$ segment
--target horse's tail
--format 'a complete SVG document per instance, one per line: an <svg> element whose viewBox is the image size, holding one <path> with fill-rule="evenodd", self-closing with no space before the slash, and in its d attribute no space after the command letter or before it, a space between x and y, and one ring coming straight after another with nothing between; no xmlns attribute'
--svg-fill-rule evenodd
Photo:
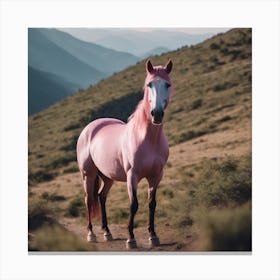
<svg viewBox="0 0 280 280"><path fill-rule="evenodd" d="M91 214L92 218L97 218L101 215L101 211L99 199L98 192L101 184L99 176L97 175L95 180L93 192L93 204L91 210Z"/></svg>

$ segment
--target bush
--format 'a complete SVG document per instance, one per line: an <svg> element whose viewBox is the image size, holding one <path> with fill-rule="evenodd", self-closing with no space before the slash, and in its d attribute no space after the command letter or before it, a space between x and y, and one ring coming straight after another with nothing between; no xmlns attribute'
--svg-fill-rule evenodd
<svg viewBox="0 0 280 280"><path fill-rule="evenodd" d="M74 217L83 216L85 215L85 209L83 201L81 198L77 198L73 200L72 200L66 211L66 216ZM84 214L81 214L82 213Z"/></svg>
<svg viewBox="0 0 280 280"><path fill-rule="evenodd" d="M28 230L32 230L36 229L46 223L52 223L52 220L49 215L51 214L51 210L49 209L47 205L44 201L39 200L32 203L29 203L28 208Z"/></svg>
<svg viewBox="0 0 280 280"><path fill-rule="evenodd" d="M34 233L34 237L32 239L29 243L29 251L47 251L45 252L54 251L60 252L67 251L87 251L90 249L96 250L96 248L91 245L89 246L85 241L81 240L76 236L58 224L52 225L46 225L39 229Z"/></svg>
<svg viewBox="0 0 280 280"><path fill-rule="evenodd" d="M207 206L205 207L218 206L227 206L232 205L236 206L251 200L251 162L250 158L245 158L240 161L232 157L228 157L225 161L219 163L214 160L204 162L202 172L199 179L194 183L191 189L192 195L189 202Z"/></svg>
<svg viewBox="0 0 280 280"><path fill-rule="evenodd" d="M39 171L32 173L34 172L30 172L28 176L28 181L29 185L31 185L35 183L39 183L42 182L49 181L53 180L57 175L57 172L53 171L52 172L48 172L43 170L39 170Z"/></svg>
<svg viewBox="0 0 280 280"><path fill-rule="evenodd" d="M220 49L220 45L215 43L212 43L210 46L211 51L212 50L215 50Z"/></svg>
<svg viewBox="0 0 280 280"><path fill-rule="evenodd" d="M203 135L207 133L206 131L197 131L191 130L189 131L181 133L178 137L177 135L174 140L175 144L178 144L192 139Z"/></svg>
<svg viewBox="0 0 280 280"><path fill-rule="evenodd" d="M197 109L201 107L203 103L203 100L201 99L197 99L191 104L190 109L193 110Z"/></svg>
<svg viewBox="0 0 280 280"><path fill-rule="evenodd" d="M252 251L252 239L251 216L251 203L246 203L245 205L237 209L229 209L222 211L211 211L203 220L203 227L204 231L207 236L206 250L215 251Z"/></svg>
<svg viewBox="0 0 280 280"><path fill-rule="evenodd" d="M64 196L55 194L54 193L49 195L49 193L48 192L44 192L41 196L42 199L53 202L56 201L64 201L67 199Z"/></svg>
<svg viewBox="0 0 280 280"><path fill-rule="evenodd" d="M217 92L219 91L223 91L234 87L238 85L238 83L234 82L226 82L228 81L225 82L222 84L215 85L213 88L213 91Z"/></svg>
<svg viewBox="0 0 280 280"><path fill-rule="evenodd" d="M179 198L177 213L176 224L184 234L189 230L188 228L194 225L200 236L200 250L221 251L231 251L235 250L250 251L251 249L251 156L236 158L232 156L222 160L217 159L207 160L200 164L195 166L196 175L192 177L187 176L188 172L181 170L183 184L189 189L185 198Z"/></svg>

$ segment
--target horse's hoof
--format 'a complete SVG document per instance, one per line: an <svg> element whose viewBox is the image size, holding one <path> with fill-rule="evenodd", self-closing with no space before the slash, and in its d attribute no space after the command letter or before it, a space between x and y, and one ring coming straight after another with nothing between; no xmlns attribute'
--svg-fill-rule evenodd
<svg viewBox="0 0 280 280"><path fill-rule="evenodd" d="M90 242L96 242L97 240L96 241L96 236L93 232L89 232L87 236L87 241Z"/></svg>
<svg viewBox="0 0 280 280"><path fill-rule="evenodd" d="M132 249L137 248L137 244L135 239L128 239L126 242L126 249Z"/></svg>
<svg viewBox="0 0 280 280"><path fill-rule="evenodd" d="M112 234L109 232L105 232L103 236L105 241L112 241L113 239Z"/></svg>
<svg viewBox="0 0 280 280"><path fill-rule="evenodd" d="M160 241L158 237L156 236L152 236L154 237L149 237L149 243L150 247L155 247L160 245Z"/></svg>

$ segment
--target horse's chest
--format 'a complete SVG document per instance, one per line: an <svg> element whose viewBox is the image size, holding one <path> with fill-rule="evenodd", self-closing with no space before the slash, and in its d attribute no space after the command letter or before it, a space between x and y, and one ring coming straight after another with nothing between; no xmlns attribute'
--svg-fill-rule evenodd
<svg viewBox="0 0 280 280"><path fill-rule="evenodd" d="M143 176L149 175L152 173L159 173L163 168L167 160L168 154L166 153L168 152L163 149L156 149L142 150L140 148L136 154L134 164L134 168L144 175Z"/></svg>

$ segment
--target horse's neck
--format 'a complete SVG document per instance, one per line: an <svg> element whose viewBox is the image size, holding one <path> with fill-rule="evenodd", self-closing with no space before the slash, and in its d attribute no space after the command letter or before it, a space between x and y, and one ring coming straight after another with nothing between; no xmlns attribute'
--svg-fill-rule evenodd
<svg viewBox="0 0 280 280"><path fill-rule="evenodd" d="M157 144L158 144L161 138L163 131L163 125L154 125L150 122L147 127L146 134L146 138L152 143L156 145Z"/></svg>
<svg viewBox="0 0 280 280"><path fill-rule="evenodd" d="M130 121L130 123L132 130L133 136L140 141L148 140L152 143L156 145L159 142L162 135L162 125L153 125L149 117L149 114L146 109L146 105L148 105L144 103L147 102L144 98L139 104Z"/></svg>

